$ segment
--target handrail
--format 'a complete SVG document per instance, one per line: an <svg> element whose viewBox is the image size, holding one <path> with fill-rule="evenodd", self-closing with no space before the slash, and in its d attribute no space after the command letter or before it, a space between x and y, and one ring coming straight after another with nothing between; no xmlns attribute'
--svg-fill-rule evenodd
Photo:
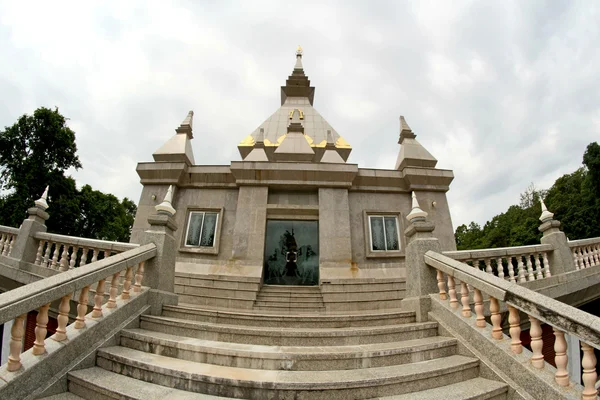
<svg viewBox="0 0 600 400"><path fill-rule="evenodd" d="M41 355L46 353L46 339L49 307L52 302L59 299L56 333L52 337L54 341L63 341L68 339L67 325L69 321L70 303L74 293L79 292L77 315L74 324L74 329L85 328L88 308L88 296L91 285L98 283L95 287L94 305L90 318L101 318L103 314L103 306L106 280L110 282L109 296L104 308L117 308L117 297L120 287L121 273L125 271L120 299L126 301L131 297L130 291L134 277L133 267L137 265L133 287L133 293L142 291L142 283L144 272L144 262L157 255L157 247L153 242L116 255L43 279L7 292L0 295L0 323L15 319L11 328L10 350L7 366L9 372L18 371L22 366L21 359L22 343L24 332L24 322L27 315L31 310L37 310L35 334L36 338L32 350L32 355Z"/></svg>
<svg viewBox="0 0 600 400"><path fill-rule="evenodd" d="M575 240L569 240L568 243L569 247L586 246L597 244L600 244L600 237L596 237L594 238L590 238Z"/></svg>
<svg viewBox="0 0 600 400"><path fill-rule="evenodd" d="M139 246L138 244L102 240L70 236L44 232L39 232L34 235L34 239L56 242L84 247L93 247L115 251L120 251L118 252L126 251Z"/></svg>
<svg viewBox="0 0 600 400"><path fill-rule="evenodd" d="M424 257L425 263L437 270L437 282L440 300L449 299L450 307L459 308L455 278L460 280L460 300L462 307L461 313L464 318L472 319L470 294L473 290L474 310L476 315L475 326L484 329L487 325L485 318L482 292L489 296L492 331L492 337L497 340L503 339L499 301L504 301L508 307L511 343L511 351L516 354L522 353L523 346L520 339L521 331L519 309L529 317L532 355L531 362L533 367L540 369L546 367L542 351L543 345L541 320L554 328L556 357L554 361L556 365L555 381L561 386L569 386L569 375L567 369L567 343L564 337L565 332L580 339L583 353L582 363L583 369L582 381L584 386L582 399L595 399L598 393L595 386L597 376L596 369L596 359L593 348L600 349L600 318L511 282L496 277L439 253L428 251ZM448 291L446 291L446 279L446 274Z"/></svg>
<svg viewBox="0 0 600 400"><path fill-rule="evenodd" d="M20 228L16 228L2 225L0 225L0 233L8 233L18 235L20 231Z"/></svg>

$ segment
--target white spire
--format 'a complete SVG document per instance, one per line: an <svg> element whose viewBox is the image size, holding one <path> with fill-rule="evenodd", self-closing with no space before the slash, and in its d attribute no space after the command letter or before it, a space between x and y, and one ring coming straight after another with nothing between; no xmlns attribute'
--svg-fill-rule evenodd
<svg viewBox="0 0 600 400"><path fill-rule="evenodd" d="M161 204L155 206L156 211L159 213L165 213L171 215L169 216L174 216L176 212L176 210L172 207L173 189L172 185L170 185L166 194L164 200Z"/></svg>
<svg viewBox="0 0 600 400"><path fill-rule="evenodd" d="M47 203L47 198L48 194L49 186L47 186L44 191L42 195L39 199L35 201L35 205L39 208L43 210L45 210L49 207Z"/></svg>
<svg viewBox="0 0 600 400"><path fill-rule="evenodd" d="M296 54L296 63L294 67L295 70L303 70L302 60L302 56L303 52L302 48L300 45L297 47Z"/></svg>
<svg viewBox="0 0 600 400"><path fill-rule="evenodd" d="M540 198L541 205L542 211L541 215L539 219L542 223L543 222L553 219L554 214L548 211L548 210L542 198Z"/></svg>
<svg viewBox="0 0 600 400"><path fill-rule="evenodd" d="M427 217L428 213L422 210L419 205L415 192L413 190L412 195L412 208L411 212L407 215L407 220L412 223L412 222L421 221L425 221L426 217Z"/></svg>

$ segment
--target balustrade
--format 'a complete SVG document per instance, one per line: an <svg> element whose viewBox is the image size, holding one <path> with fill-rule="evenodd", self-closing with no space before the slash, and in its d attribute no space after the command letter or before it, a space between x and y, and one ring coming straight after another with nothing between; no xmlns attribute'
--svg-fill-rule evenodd
<svg viewBox="0 0 600 400"><path fill-rule="evenodd" d="M39 240L39 243L34 264L41 266L64 271L98 261L100 255L104 258L108 258L112 254L117 254L136 247L139 245L134 244L79 238L61 235L45 233L36 233L35 238Z"/></svg>
<svg viewBox="0 0 600 400"><path fill-rule="evenodd" d="M47 286L45 279L0 295L0 310L7 320L14 318L11 333L7 370L13 372L22 368L21 357L24 329L24 322L29 311L38 309L35 332L35 341L31 351L33 355L38 356L46 353L46 349L49 297L56 295L54 299L59 301L56 333L48 339L56 341L66 341L69 337L69 330L67 326L69 321L70 303L74 289L79 292L76 318L73 324L73 329L83 329L86 325L86 318L103 319L105 308L115 308L118 300L127 302L133 297L130 291L133 274L135 269L135 296L142 292L142 284L144 277L144 261L156 255L156 245L150 244L133 249L111 262L100 261L77 270L78 275L64 278L64 280ZM93 311L88 315L88 296L91 284L96 283ZM110 281L109 300L104 304L104 284L106 280ZM118 296L120 273L124 273L125 279L120 296ZM55 254L62 245L48 242L48 246L55 245ZM58 263L62 266L71 266L65 262ZM37 249L41 259L42 252ZM45 255L42 259L50 259ZM71 282L76 282L75 287ZM63 254L68 252L64 249Z"/></svg>
<svg viewBox="0 0 600 400"><path fill-rule="evenodd" d="M544 279L551 276L548 254L553 248L549 245L538 245L534 246L526 246L506 248L444 252L443 254L456 260L464 262L479 270L509 281L521 283L529 281Z"/></svg>
<svg viewBox="0 0 600 400"><path fill-rule="evenodd" d="M573 258L573 261L577 270L583 269L600 265L600 238L590 238L592 239L587 239L572 241L569 242Z"/></svg>
<svg viewBox="0 0 600 400"><path fill-rule="evenodd" d="M19 232L19 229L4 226L0 226L0 255L8 256L11 253L14 243Z"/></svg>
<svg viewBox="0 0 600 400"><path fill-rule="evenodd" d="M461 281L463 307L458 315L470 321L478 328L484 328L487 324L483 316L482 291L489 297L490 320L492 326L491 337L499 342L505 339L501 325L500 302L504 302L508 310L508 317L510 341L510 351L515 354L522 354L520 311L526 314L530 323L531 348L530 363L533 368L542 369L547 367L542 350L544 345L541 324L545 323L553 327L555 339L554 343L556 371L554 375L556 384L563 387L570 386L568 371L567 343L565 333L576 336L580 339L583 356L581 361L583 390L581 392L581 399L597 399L598 391L595 387L597 376L594 348L600 348L596 338L600 337L600 331L588 326L586 313L522 287L489 276L486 272L456 261L443 255L430 251L425 256L426 263L437 270L437 276L440 301L445 302L447 298L444 282L448 282L449 306L456 310L458 305L452 303L455 278ZM594 246L588 245L587 260L581 261L593 267L595 260ZM467 285L474 289L474 301L475 319L471 316ZM586 251L578 247L572 251L585 258ZM527 278L532 270L527 268ZM544 258L538 255L537 260ZM485 261L486 268L489 263ZM523 265L527 266L527 260Z"/></svg>

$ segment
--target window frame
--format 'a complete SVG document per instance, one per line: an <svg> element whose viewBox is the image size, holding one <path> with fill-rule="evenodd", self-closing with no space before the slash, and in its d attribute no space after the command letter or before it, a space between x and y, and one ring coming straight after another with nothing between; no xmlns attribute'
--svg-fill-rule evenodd
<svg viewBox="0 0 600 400"><path fill-rule="evenodd" d="M405 257L405 238L403 234L402 217L402 213L394 210L364 210L364 226L365 258L384 258ZM371 217L382 217L384 224L384 241L387 248L387 236L385 228L385 217L389 217L391 216L396 218L396 228L398 236L398 250L373 250L371 223Z"/></svg>
<svg viewBox="0 0 600 400"><path fill-rule="evenodd" d="M217 255L219 251L221 231L223 220L223 208L205 208L189 207L186 211L186 220L184 230L181 236L181 241L179 251L182 252L202 254L213 254ZM187 242L192 215L195 213L216 213L216 224L213 244L212 246L188 245ZM204 217L203 220L200 232L200 241L204 228Z"/></svg>

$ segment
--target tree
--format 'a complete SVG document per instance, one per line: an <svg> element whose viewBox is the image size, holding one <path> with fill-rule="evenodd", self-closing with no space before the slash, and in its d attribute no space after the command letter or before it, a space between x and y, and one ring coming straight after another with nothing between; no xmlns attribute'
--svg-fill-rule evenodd
<svg viewBox="0 0 600 400"><path fill-rule="evenodd" d="M68 168L80 169L82 165L76 153L75 133L66 125L67 119L59 113L58 109L52 110L43 107L38 109L31 115L24 115L13 125L0 132L0 188L6 192L0 198L0 224L18 227L26 215L26 211L41 194L46 186L50 186L48 201L51 206L50 215L47 225L50 232L82 237L111 240L128 241L136 210L135 204L126 198L121 202L113 195L93 190L88 184L79 191L73 178L64 174Z"/></svg>

